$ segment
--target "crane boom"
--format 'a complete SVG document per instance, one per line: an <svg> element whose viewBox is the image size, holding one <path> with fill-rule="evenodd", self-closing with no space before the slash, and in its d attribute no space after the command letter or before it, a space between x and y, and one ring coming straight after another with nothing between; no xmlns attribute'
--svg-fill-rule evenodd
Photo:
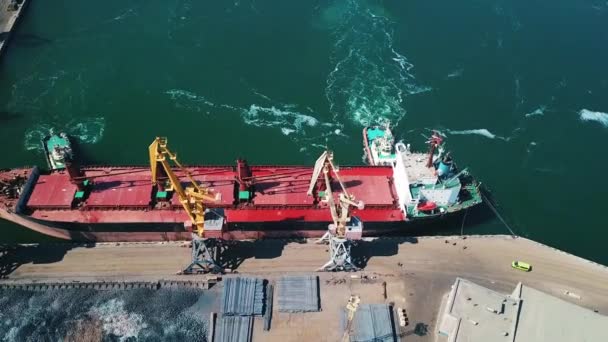
<svg viewBox="0 0 608 342"><path fill-rule="evenodd" d="M347 323L343 334L342 341L346 342L350 341L350 332L353 320L360 303L360 297L351 295L346 306L347 316Z"/></svg>
<svg viewBox="0 0 608 342"><path fill-rule="evenodd" d="M324 178L326 198L336 230L337 237L342 238L346 235L346 225L350 220L350 211L351 207L355 207L359 209L363 209L364 205L361 201L355 201L355 197L349 194L339 175L339 169L333 164L333 152L329 151L324 151L322 155L316 161L307 194L312 196L318 180L322 173ZM331 183L332 179L329 173L333 173L335 179L339 184L342 191L339 195L339 202L337 205L334 199Z"/></svg>
<svg viewBox="0 0 608 342"><path fill-rule="evenodd" d="M149 147L149 151L151 174L151 179L153 184L158 184L161 179L160 173L164 171L170 183L170 187L166 190L171 190L176 193L180 202L188 215L197 234L202 238L204 233L204 220L205 208L204 201L215 201L219 199L217 195L213 195L211 190L199 185L188 170L179 162L175 153L171 152L167 146L167 138L163 137L157 137ZM179 169L184 174L189 178L190 186L184 188L178 176L174 173L169 161L172 161Z"/></svg>

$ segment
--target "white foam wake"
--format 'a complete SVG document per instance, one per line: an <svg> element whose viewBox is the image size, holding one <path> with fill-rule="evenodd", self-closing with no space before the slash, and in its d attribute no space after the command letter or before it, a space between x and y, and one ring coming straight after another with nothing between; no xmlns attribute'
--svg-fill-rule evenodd
<svg viewBox="0 0 608 342"><path fill-rule="evenodd" d="M351 121L362 126L380 123L388 120L395 124L406 114L402 104L406 96L429 91L431 88L418 85L410 70L414 67L406 57L398 52L394 44L393 24L384 8L370 3L353 0L335 1L320 13L326 26L333 30L335 41L331 57L335 65L333 71L327 76L325 93L335 122Z"/></svg>
<svg viewBox="0 0 608 342"><path fill-rule="evenodd" d="M544 105L539 107L533 111L525 114L526 119L527 118L535 116L543 116L546 110L546 106L544 106Z"/></svg>
<svg viewBox="0 0 608 342"><path fill-rule="evenodd" d="M483 136L487 138L492 139L498 138L499 139L506 140L504 137L498 136L492 133L488 130L484 128L484 129L459 130L448 130L446 131L450 134L457 135L478 135Z"/></svg>
<svg viewBox="0 0 608 342"><path fill-rule="evenodd" d="M42 143L42 139L50 134L64 132L76 139L81 143L94 144L100 141L103 137L106 123L104 117L95 117L76 120L72 120L66 123L40 123L28 129L25 134L24 141L24 147L28 150L43 151Z"/></svg>
<svg viewBox="0 0 608 342"><path fill-rule="evenodd" d="M322 122L317 119L318 115L309 107L303 108L295 104L283 103L276 101L254 89L250 89L252 94L268 103L264 105L254 103L247 107L236 105L217 103L212 102L205 97L189 90L177 89L171 89L164 92L173 100L177 108L200 112L205 111L210 114L216 111L224 113L228 111L240 116L245 124L256 127L277 129L284 135L297 142L306 143L311 140L345 135L341 131L342 125L329 122Z"/></svg>
<svg viewBox="0 0 608 342"><path fill-rule="evenodd" d="M455 78L457 78L463 75L464 69L462 68L455 70L447 74L446 79Z"/></svg>
<svg viewBox="0 0 608 342"><path fill-rule="evenodd" d="M282 109L274 107L264 107L254 104L247 109L242 111L242 116L245 123L251 125L259 127L280 127L284 135L288 135L294 132L301 132L305 133L306 128L317 126L319 122L315 117L286 109Z"/></svg>
<svg viewBox="0 0 608 342"><path fill-rule="evenodd" d="M169 95L172 100L174 100L174 104L176 108L185 109L193 111L202 112L205 107L212 107L216 105L204 97L193 92L187 90L177 89L170 89L165 92L165 94Z"/></svg>
<svg viewBox="0 0 608 342"><path fill-rule="evenodd" d="M138 13L134 10L137 8L129 8L113 18L114 21L119 21L132 16L136 16L137 14Z"/></svg>
<svg viewBox="0 0 608 342"><path fill-rule="evenodd" d="M72 136L78 139L82 143L94 144L98 142L102 139L105 129L105 125L106 125L104 117L97 117L95 118L91 118L80 121L73 121L72 123L68 123L67 132Z"/></svg>
<svg viewBox="0 0 608 342"><path fill-rule="evenodd" d="M580 120L585 121L593 121L597 122L601 124L605 127L608 127L608 113L600 112L593 111L585 109L583 109L579 111Z"/></svg>

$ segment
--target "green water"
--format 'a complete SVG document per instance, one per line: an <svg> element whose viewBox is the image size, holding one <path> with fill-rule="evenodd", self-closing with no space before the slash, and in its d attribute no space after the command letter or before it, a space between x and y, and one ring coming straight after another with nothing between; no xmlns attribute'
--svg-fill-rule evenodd
<svg viewBox="0 0 608 342"><path fill-rule="evenodd" d="M390 120L398 137L421 149L430 129L442 130L461 167L466 166L491 190L505 218L517 233L607 264L605 210L608 131L608 4L605 0L511 1L262 1L118 1L90 2L68 0L60 1L32 1L0 65L0 143L5 149L0 168L44 163L38 140L52 128L65 131L80 138L83 158L92 163L122 164L146 163L147 146L156 135L166 135L185 163L232 164L237 157L247 157L251 163L312 164L325 145L332 147L340 164L357 164L362 161L361 130L365 124ZM465 225L465 233L507 233L499 221L493 218ZM1 223L4 241L24 241L40 238L15 225ZM460 233L459 225L450 232Z"/></svg>

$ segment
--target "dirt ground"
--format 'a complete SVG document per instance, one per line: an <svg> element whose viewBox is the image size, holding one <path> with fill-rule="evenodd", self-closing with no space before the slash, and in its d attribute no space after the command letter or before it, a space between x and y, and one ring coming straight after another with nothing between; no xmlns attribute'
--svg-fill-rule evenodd
<svg viewBox="0 0 608 342"><path fill-rule="evenodd" d="M364 269L354 273L320 273L322 311L317 313L280 313L275 310L270 331L265 333L262 320L255 320L254 341L337 341L342 336L340 314L351 294L359 294L363 303L392 303L407 310L410 324L400 332L410 341L434 341L436 322L442 298L449 290L456 277L461 277L498 291L510 293L519 282L603 314L608 314L608 268L524 239L501 236L497 237L383 239L361 243L353 248L353 256ZM202 279L207 276L178 276L174 274L186 265L190 257L190 250L178 243L102 244L95 246L56 245L52 246L25 246L4 250L1 255L3 282L14 282L122 280ZM238 273L263 277L272 281L282 275L312 273L328 259L327 246L278 240L243 242L228 252L226 262L235 268ZM510 265L512 260L523 260L533 265L533 271L527 273L513 269ZM386 299L384 295L384 281L386 285Z"/></svg>

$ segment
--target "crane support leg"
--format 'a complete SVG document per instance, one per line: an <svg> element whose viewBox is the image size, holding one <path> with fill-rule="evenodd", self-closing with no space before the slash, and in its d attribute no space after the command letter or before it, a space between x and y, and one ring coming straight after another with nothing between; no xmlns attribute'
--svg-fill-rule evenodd
<svg viewBox="0 0 608 342"><path fill-rule="evenodd" d="M327 232L321 240L326 239L329 243L329 251L330 257L328 262L318 269L318 271L357 271L358 269L351 260L351 252L352 240L337 237L329 232Z"/></svg>
<svg viewBox="0 0 608 342"><path fill-rule="evenodd" d="M192 259L190 265L184 269L181 273L184 274L217 273L222 273L223 269L216 261L221 249L221 241L217 239L205 239L200 237L196 234L192 234Z"/></svg>

